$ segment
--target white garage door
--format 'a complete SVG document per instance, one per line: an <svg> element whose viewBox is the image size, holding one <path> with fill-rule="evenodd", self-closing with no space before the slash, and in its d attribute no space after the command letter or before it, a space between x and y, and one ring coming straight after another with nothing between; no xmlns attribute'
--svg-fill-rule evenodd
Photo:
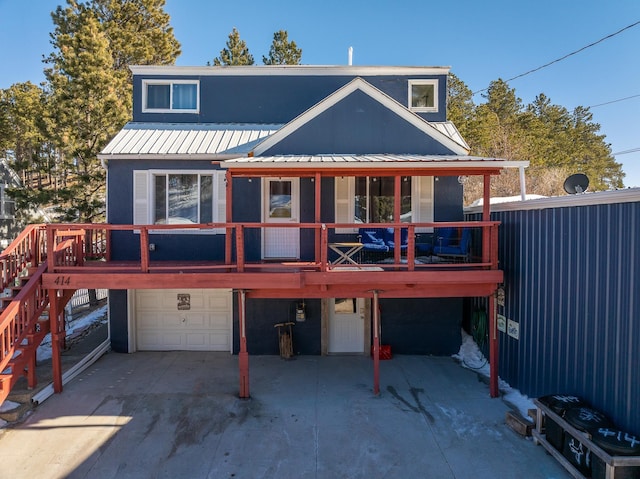
<svg viewBox="0 0 640 479"><path fill-rule="evenodd" d="M232 290L212 289L190 289L188 290L136 290L136 337L137 349L141 351L191 350L196 351L231 351L232 311Z"/></svg>

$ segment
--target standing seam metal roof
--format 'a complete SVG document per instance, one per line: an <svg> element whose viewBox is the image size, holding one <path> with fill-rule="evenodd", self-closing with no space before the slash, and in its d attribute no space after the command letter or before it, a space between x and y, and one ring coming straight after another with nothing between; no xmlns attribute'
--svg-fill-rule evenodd
<svg viewBox="0 0 640 479"><path fill-rule="evenodd" d="M109 143L98 156L104 159L117 157L153 155L159 156L220 155L234 155L243 156L250 153L256 145L282 128L282 124L205 124L183 123L179 124L153 123L131 123L126 125ZM466 144L456 128L451 122L430 122L436 129L458 143L466 146Z"/></svg>
<svg viewBox="0 0 640 479"><path fill-rule="evenodd" d="M129 123L114 137L98 156L102 158L126 156L157 155L161 156L182 155L236 155L248 154L259 141L272 134L283 126L278 124L201 124Z"/></svg>

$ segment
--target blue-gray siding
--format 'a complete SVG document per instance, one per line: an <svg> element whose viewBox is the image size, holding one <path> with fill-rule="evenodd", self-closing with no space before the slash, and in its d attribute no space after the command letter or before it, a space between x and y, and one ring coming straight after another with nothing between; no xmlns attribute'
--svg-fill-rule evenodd
<svg viewBox="0 0 640 479"><path fill-rule="evenodd" d="M551 393L569 393L581 396L608 415L621 427L640 433L640 416L636 407L640 402L640 279L636 278L640 270L640 202L632 202L516 211L501 211L492 214L492 219L501 221L499 248L500 264L505 273L505 307L498 306L498 313L519 323L520 339L516 340L500 332L500 376L529 397L537 397Z"/></svg>
<svg viewBox="0 0 640 479"><path fill-rule="evenodd" d="M383 105L361 91L355 91L329 110L322 113L264 152L263 156L298 154L325 154L329 151L333 154L432 154L445 155L455 153L439 142L426 136L424 132L413 126Z"/></svg>
<svg viewBox="0 0 640 479"><path fill-rule="evenodd" d="M134 77L133 86L134 99L133 122L157 122L180 123L184 122L203 123L287 123L326 97L354 79L354 76L228 76L145 76L144 79L191 79L200 81L200 114L180 113L142 113L141 89L143 76ZM446 75L424 76L363 76L362 78L403 105L408 106L408 79L440 79L438 104L444 106L436 113L420 113L421 116L429 121L446 121L446 112L444 107L446 100Z"/></svg>

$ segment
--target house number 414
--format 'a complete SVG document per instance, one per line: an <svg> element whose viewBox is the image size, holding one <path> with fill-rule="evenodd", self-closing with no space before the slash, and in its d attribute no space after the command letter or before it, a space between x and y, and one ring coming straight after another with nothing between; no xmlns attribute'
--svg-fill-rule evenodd
<svg viewBox="0 0 640 479"><path fill-rule="evenodd" d="M70 282L71 278L66 276L57 276L55 280L54 279L54 284L59 285L69 285L71 281Z"/></svg>

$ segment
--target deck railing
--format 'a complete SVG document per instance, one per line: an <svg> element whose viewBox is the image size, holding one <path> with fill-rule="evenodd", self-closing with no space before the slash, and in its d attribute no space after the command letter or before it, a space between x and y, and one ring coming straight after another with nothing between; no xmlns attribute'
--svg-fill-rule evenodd
<svg viewBox="0 0 640 479"><path fill-rule="evenodd" d="M46 256L45 229L45 225L28 225L20 234L0 255L1 282L2 290L14 285L16 278L25 271L28 266L37 267Z"/></svg>
<svg viewBox="0 0 640 479"><path fill-rule="evenodd" d="M111 242L113 232L129 232L138 236L139 260L127 265L123 262L113 261L113 267L124 268L146 273L155 268L163 268L162 261L153 260L150 245L155 246L173 232L187 235L184 244L188 245L188 236L225 231L224 251L220 250L217 260L206 261L202 268L238 272L267 270L273 267L322 271L341 269L345 266L374 266L379 270L413 270L446 268L477 269L498 269L497 244L499 222L491 221L460 222L398 223L386 223L366 224L367 228L390 228L394 230L395 244L401 244L401 229L407 230L405 247L389 250L380 258L365 254L367 250L356 248L347 264L336 261L336 244L359 244L358 228L365 226L361 224L327 223L229 223L157 225L65 224L51 224L46 226L48 247L57 254L48 256L48 271L53 272L77 266L90 266L94 261L112 262ZM421 254L418 246L431 236L440 228L471 229L473 239L470 254L464 259L435 254L428 258ZM304 254L296 253L294 258L277 257L267 258L262 254L256 259L255 250L263 247L260 242L266 230L280 231L298 229L305 239L299 242L305 246ZM137 241L131 238L122 238L118 241ZM164 258L172 256L165 253Z"/></svg>

